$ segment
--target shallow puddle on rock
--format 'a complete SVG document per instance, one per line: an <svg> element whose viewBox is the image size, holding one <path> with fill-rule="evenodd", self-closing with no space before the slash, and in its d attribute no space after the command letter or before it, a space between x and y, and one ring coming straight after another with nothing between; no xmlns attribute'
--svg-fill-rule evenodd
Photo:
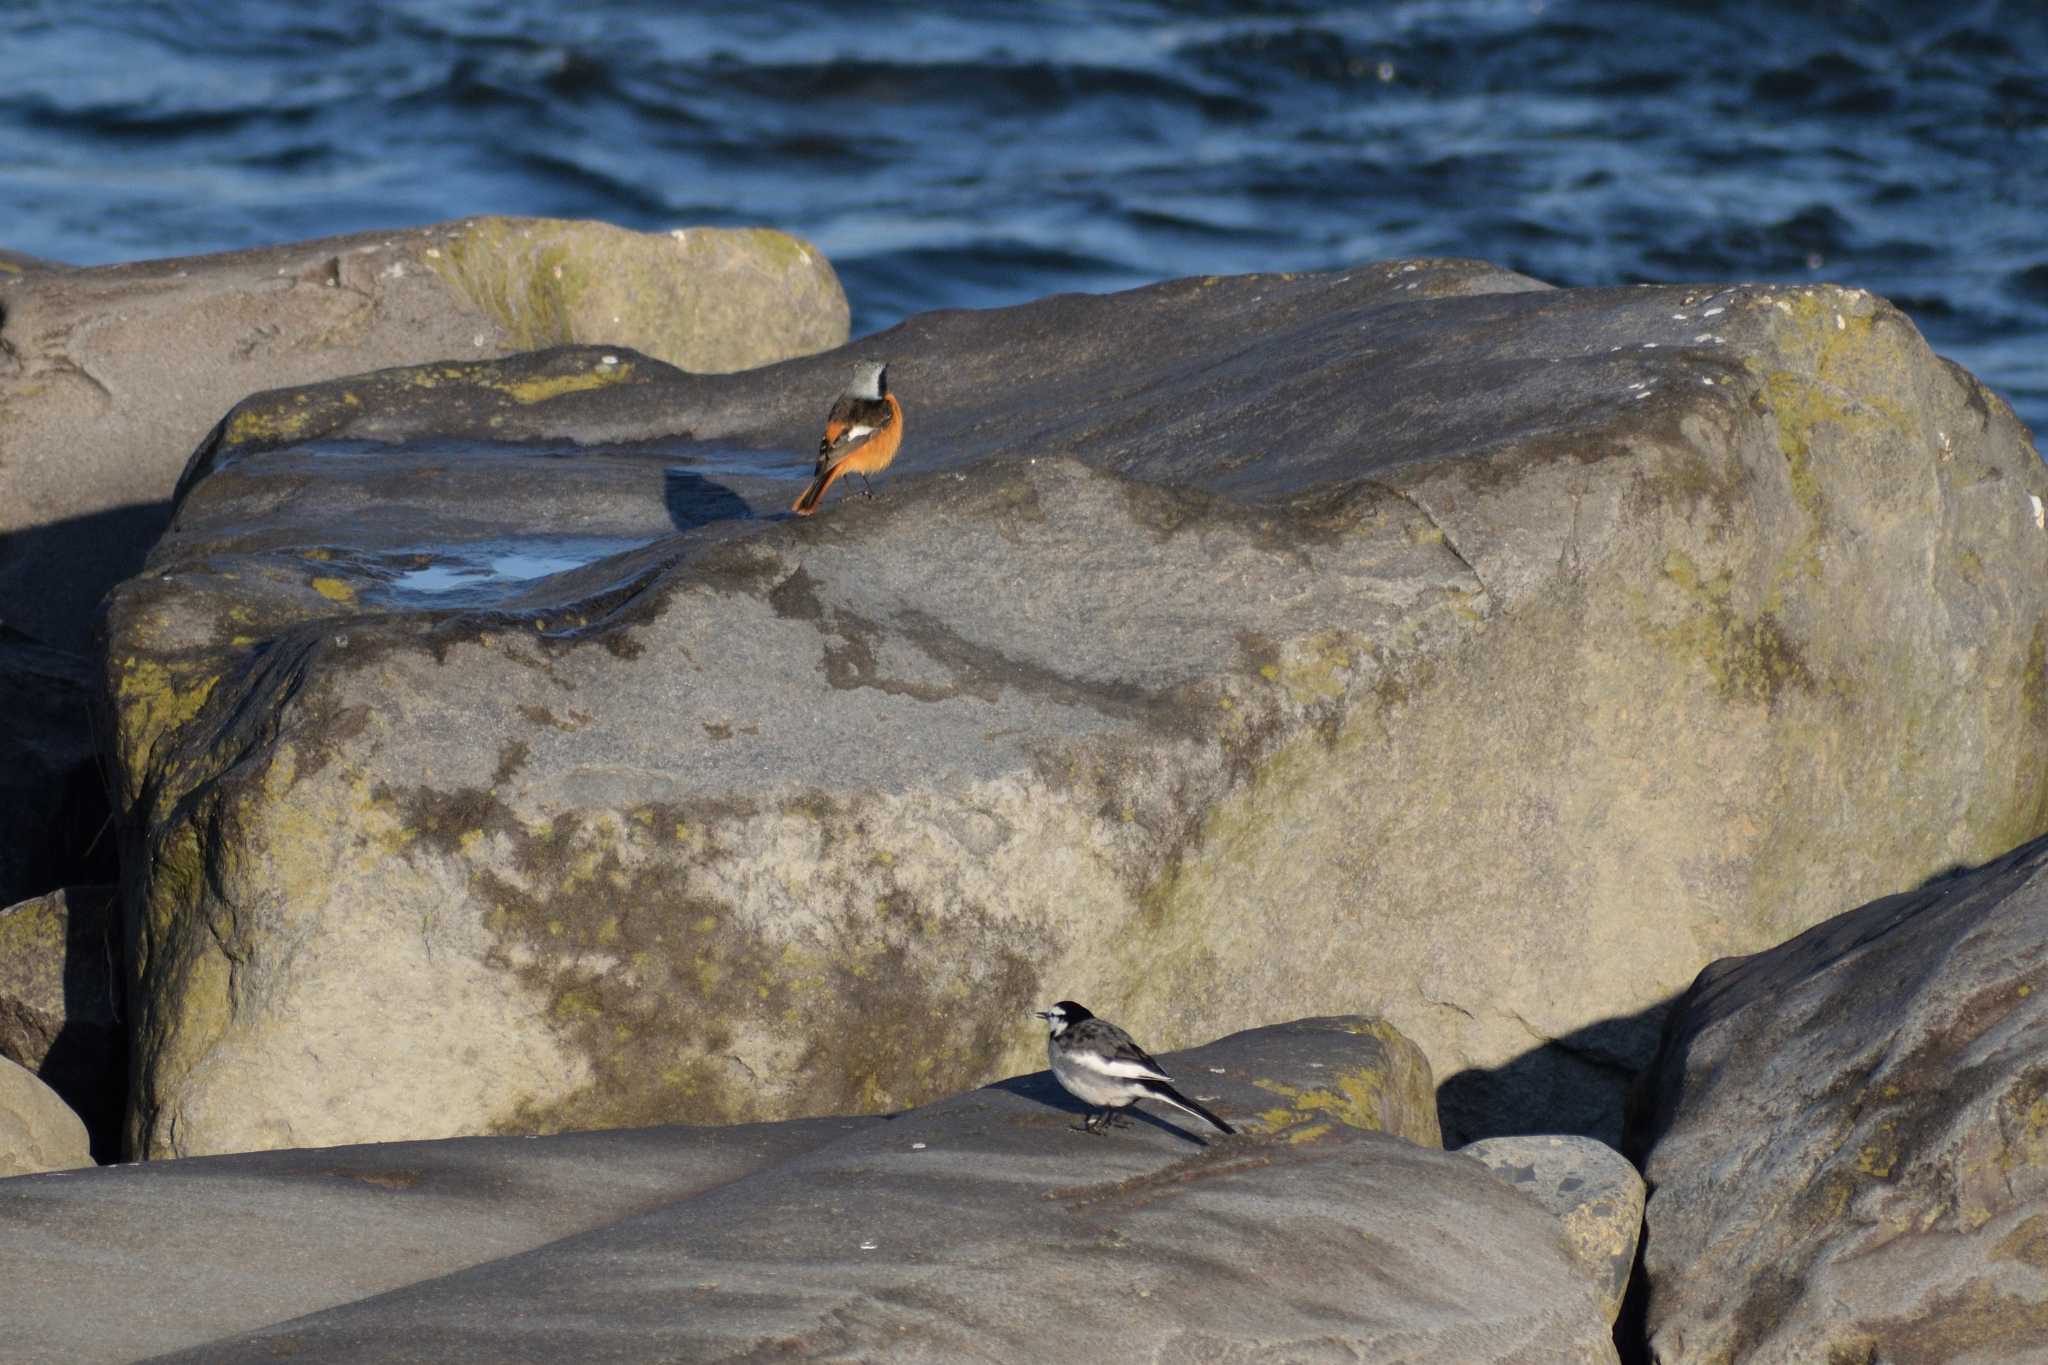
<svg viewBox="0 0 2048 1365"><path fill-rule="evenodd" d="M584 567L596 561L652 543L652 538L538 536L497 539L418 552L406 558L413 564L370 592L389 600L468 605L488 602L521 590L538 579Z"/></svg>

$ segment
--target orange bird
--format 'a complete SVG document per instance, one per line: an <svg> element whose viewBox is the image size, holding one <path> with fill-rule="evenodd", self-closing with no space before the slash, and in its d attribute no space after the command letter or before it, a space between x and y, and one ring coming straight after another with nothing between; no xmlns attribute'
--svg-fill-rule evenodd
<svg viewBox="0 0 2048 1365"><path fill-rule="evenodd" d="M904 423L901 405L886 386L887 363L870 360L856 362L846 391L837 399L827 418L812 482L791 509L799 516L813 515L831 485L847 472L860 475L868 497L874 497L866 476L882 471L893 461L901 442Z"/></svg>

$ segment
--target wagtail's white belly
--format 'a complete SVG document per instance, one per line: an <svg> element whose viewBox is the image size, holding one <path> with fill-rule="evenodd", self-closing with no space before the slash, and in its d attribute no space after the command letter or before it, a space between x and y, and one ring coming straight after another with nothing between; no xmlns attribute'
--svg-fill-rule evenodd
<svg viewBox="0 0 2048 1365"><path fill-rule="evenodd" d="M1048 1054L1054 1075L1068 1091L1087 1103L1099 1107L1113 1107L1133 1098L1134 1089L1130 1078L1108 1074L1097 1065L1092 1065L1064 1051L1054 1042L1048 1042Z"/></svg>

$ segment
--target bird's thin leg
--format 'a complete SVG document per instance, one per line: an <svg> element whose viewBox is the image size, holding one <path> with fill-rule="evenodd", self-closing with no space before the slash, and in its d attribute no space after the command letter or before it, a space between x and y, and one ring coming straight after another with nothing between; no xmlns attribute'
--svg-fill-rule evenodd
<svg viewBox="0 0 2048 1365"><path fill-rule="evenodd" d="M864 496L872 501L875 496L865 474L860 471L854 471L862 480L864 488Z"/></svg>

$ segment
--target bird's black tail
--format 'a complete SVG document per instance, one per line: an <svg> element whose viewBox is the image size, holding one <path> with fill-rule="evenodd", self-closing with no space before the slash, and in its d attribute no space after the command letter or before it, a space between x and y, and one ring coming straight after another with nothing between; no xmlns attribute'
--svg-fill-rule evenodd
<svg viewBox="0 0 2048 1365"><path fill-rule="evenodd" d="M1222 1119L1198 1103L1182 1095L1170 1085L1157 1080L1147 1080L1144 1084L1149 1096L1172 1105L1204 1120L1225 1134L1235 1134L1236 1130Z"/></svg>

